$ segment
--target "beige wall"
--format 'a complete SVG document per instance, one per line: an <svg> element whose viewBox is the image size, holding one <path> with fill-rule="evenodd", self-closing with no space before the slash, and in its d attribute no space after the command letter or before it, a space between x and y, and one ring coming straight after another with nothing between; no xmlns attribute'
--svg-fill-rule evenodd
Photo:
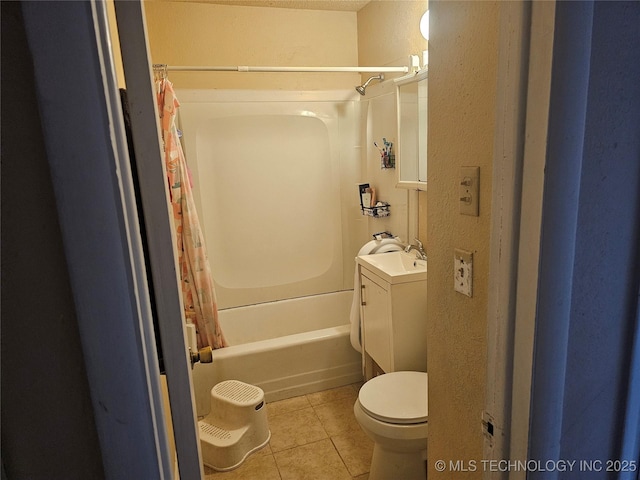
<svg viewBox="0 0 640 480"><path fill-rule="evenodd" d="M427 8L427 0L372 1L358 12L306 10L219 5L200 3L161 1L148 1L144 2L152 62L173 65L220 65L329 66L366 66L407 65L409 54L419 54L428 47L419 30L419 20ZM187 73L171 72L171 78L177 88L339 89L347 88L366 80L369 75L363 73L361 81L358 74L327 74L307 73L291 74Z"/></svg>
<svg viewBox="0 0 640 480"><path fill-rule="evenodd" d="M148 1L144 3L152 62L171 65L226 66L358 66L357 40L357 18L355 12L300 10L277 8L216 5L200 3ZM250 73L170 72L170 77L176 88L266 89L307 90L350 89L361 81L358 73Z"/></svg>
<svg viewBox="0 0 640 480"><path fill-rule="evenodd" d="M429 475L438 478L453 478L451 472L439 475L433 467L436 460L481 460L483 441L480 421L485 399L487 309L492 165L496 87L499 2L466 2L446 1L431 3L431 16L429 98L429 141L427 234L429 242L428 295L427 317L428 321L429 411ZM480 217L458 215L458 171L462 165L480 166ZM473 299L453 291L453 259L455 247L473 251ZM464 478L482 478L482 471L466 474Z"/></svg>
<svg viewBox="0 0 640 480"><path fill-rule="evenodd" d="M428 4L427 0L380 1L373 0L358 12L358 58L360 66L403 66L408 65L409 55L415 54L422 58L422 51L427 49L427 41L420 35L419 24L420 18L427 9ZM386 78L391 78L402 74L390 74ZM363 73L362 81L366 80L369 75Z"/></svg>

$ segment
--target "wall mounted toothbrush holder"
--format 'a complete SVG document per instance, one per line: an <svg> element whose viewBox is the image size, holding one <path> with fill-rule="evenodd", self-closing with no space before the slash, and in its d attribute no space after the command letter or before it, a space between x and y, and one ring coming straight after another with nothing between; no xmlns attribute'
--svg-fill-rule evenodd
<svg viewBox="0 0 640 480"><path fill-rule="evenodd" d="M382 149L375 141L374 145L378 150L380 154L381 160L381 169L386 169L395 168L395 152L393 148L393 143L388 141L383 136L383 145Z"/></svg>
<svg viewBox="0 0 640 480"><path fill-rule="evenodd" d="M391 169L395 168L395 154L391 153L389 154L385 154L381 155L381 169Z"/></svg>

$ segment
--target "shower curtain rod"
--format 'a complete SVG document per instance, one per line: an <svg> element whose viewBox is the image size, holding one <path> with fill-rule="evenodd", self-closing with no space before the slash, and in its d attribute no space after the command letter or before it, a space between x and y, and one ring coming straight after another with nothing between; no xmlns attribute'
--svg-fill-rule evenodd
<svg viewBox="0 0 640 480"><path fill-rule="evenodd" d="M410 68L406 66L402 67L288 67L266 66L169 66L162 64L156 64L153 69L163 69L167 71L226 71L249 72L332 72L381 73L391 73L395 72L402 73L408 73Z"/></svg>

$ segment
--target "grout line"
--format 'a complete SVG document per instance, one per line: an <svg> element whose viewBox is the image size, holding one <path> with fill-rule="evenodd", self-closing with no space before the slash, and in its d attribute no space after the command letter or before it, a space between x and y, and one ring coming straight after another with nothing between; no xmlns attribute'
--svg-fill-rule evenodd
<svg viewBox="0 0 640 480"><path fill-rule="evenodd" d="M273 459L273 461L276 467L280 480L282 480L282 474L280 470L280 468L277 461L275 457L275 453L272 451L271 455Z"/></svg>
<svg viewBox="0 0 640 480"><path fill-rule="evenodd" d="M337 448L333 440L333 437L330 437L331 444L341 461L345 469L351 478L353 478L353 476L350 471L344 459Z"/></svg>
<svg viewBox="0 0 640 480"><path fill-rule="evenodd" d="M316 405L313 405L308 397L310 393L296 397L292 397L292 399L296 398L305 397L307 404L298 408L270 416L275 417L290 414L294 414L299 411L307 409L311 407L313 413L320 424L327 438L321 439L301 445L295 445L276 452L274 452L269 442L270 453L263 455L271 457L276 467L280 480L282 480L282 474L276 458L276 453L283 452L304 446L311 445L330 439L331 444L351 479L353 480L360 476L365 475L365 473L356 476L351 473L345 460L340 453L334 442L335 437L345 434L347 432L341 432L335 435L330 435L321 419L317 414L316 407L321 407L336 402L344 400L347 396L335 398ZM362 382L347 385L353 389L357 396ZM206 480L214 480L219 477L215 473L204 476ZM325 391L334 390L333 388Z"/></svg>

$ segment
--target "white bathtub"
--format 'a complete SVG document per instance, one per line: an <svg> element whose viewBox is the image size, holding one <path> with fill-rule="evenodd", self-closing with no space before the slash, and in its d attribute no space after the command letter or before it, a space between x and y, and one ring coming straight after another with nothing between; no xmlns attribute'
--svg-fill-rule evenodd
<svg viewBox="0 0 640 480"><path fill-rule="evenodd" d="M264 390L267 402L274 401L362 381L361 356L351 346L349 338L349 311L352 299L352 291L339 292L236 308L220 311L220 319L224 332L232 346L214 351L212 364L196 364L193 371L195 396L198 416L206 415L209 411L209 394L212 387L222 380L235 379L258 386Z"/></svg>
<svg viewBox="0 0 640 480"><path fill-rule="evenodd" d="M349 344L349 311L352 298L354 257L367 231L353 188L359 179L360 149L360 120L359 96L354 90L301 92L229 90L179 90L182 140L194 180L194 195L205 238L219 306L222 328L231 347L215 351L212 364L194 367L194 381L198 414L202 415L209 411L209 392L216 383L229 379L237 379L260 387L265 391L267 402L352 383L361 380L361 357Z"/></svg>

